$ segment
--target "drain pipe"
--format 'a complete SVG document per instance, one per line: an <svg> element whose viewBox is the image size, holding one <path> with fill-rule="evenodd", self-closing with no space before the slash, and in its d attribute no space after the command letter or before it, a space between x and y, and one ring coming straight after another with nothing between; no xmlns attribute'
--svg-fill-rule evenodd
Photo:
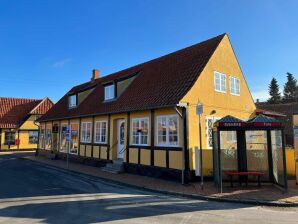
<svg viewBox="0 0 298 224"><path fill-rule="evenodd" d="M188 155L188 123L187 125L188 119L188 103L181 103L177 104L175 108L174 108L179 116L182 118L183 128L183 148L182 159L183 165L182 163L181 178L181 182L183 185L187 183L188 183L188 179L187 179L185 174L188 169L189 164ZM182 108L182 114L179 110L178 107Z"/></svg>

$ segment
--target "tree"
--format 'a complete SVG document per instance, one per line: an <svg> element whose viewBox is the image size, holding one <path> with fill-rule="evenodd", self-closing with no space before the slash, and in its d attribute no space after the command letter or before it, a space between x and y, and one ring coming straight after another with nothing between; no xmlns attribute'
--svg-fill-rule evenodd
<svg viewBox="0 0 298 224"><path fill-rule="evenodd" d="M286 102L295 102L297 99L297 81L292 74L288 72L287 75L287 82L285 83L284 90L284 94L283 101Z"/></svg>
<svg viewBox="0 0 298 224"><path fill-rule="evenodd" d="M268 99L268 103L274 104L279 103L280 103L281 99L281 95L279 90L279 86L276 79L274 78L273 77L269 85L269 92L270 98Z"/></svg>

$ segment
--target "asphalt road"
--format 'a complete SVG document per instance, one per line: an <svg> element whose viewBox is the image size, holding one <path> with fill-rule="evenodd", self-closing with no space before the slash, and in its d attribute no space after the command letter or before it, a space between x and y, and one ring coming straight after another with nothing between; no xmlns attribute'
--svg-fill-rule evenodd
<svg viewBox="0 0 298 224"><path fill-rule="evenodd" d="M100 222L111 223L148 223L152 224L157 223L167 223L171 224L180 223L200 224L201 223L225 223L232 224L239 223L243 224L248 223L284 223L298 223L298 209L294 208L274 208L228 203L211 202L167 196L133 189L92 179L46 167L30 161L17 158L22 155L0 155L0 175L1 179L0 190L0 223L96 223Z"/></svg>

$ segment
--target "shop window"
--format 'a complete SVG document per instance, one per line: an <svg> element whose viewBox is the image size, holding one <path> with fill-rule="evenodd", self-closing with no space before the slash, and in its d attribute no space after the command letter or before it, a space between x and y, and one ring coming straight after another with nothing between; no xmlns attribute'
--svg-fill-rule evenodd
<svg viewBox="0 0 298 224"><path fill-rule="evenodd" d="M32 144L38 144L38 131L29 131L28 135L29 133L29 142L27 143Z"/></svg>
<svg viewBox="0 0 298 224"><path fill-rule="evenodd" d="M4 140L4 144L7 145L14 145L15 143L15 132L5 132Z"/></svg>

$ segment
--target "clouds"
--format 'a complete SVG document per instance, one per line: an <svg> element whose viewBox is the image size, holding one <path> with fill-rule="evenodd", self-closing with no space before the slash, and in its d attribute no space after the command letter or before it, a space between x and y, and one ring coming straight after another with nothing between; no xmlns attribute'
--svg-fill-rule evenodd
<svg viewBox="0 0 298 224"><path fill-rule="evenodd" d="M254 100L260 99L258 100L262 101L267 101L267 100L269 97L268 90L264 89L266 90L252 91L251 93L252 95Z"/></svg>
<svg viewBox="0 0 298 224"><path fill-rule="evenodd" d="M66 58L61 60L60 60L53 63L52 66L52 67L57 68L61 68L65 66L67 64L71 62L71 58Z"/></svg>

